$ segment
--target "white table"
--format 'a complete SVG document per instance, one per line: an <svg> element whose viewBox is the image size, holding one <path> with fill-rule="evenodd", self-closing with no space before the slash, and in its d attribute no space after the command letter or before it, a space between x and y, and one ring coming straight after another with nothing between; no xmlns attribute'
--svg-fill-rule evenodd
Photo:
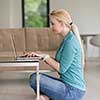
<svg viewBox="0 0 100 100"><path fill-rule="evenodd" d="M7 71L12 70L13 69L14 71L14 67L16 71L20 71L25 70L26 67L28 71L29 70L30 70L30 66L32 67L36 67L37 81L37 100L39 100L39 94L40 96L39 91L39 78L40 80L39 71L39 61L18 61L12 60L9 60L5 61L0 61L0 71L3 71L1 70L5 71L4 70ZM18 69L21 68L21 70ZM28 69L28 68L29 68L29 69Z"/></svg>
<svg viewBox="0 0 100 100"><path fill-rule="evenodd" d="M83 43L84 45L85 57L85 61L86 63L87 55L87 46L88 42L87 44L88 40L88 37L99 35L100 35L99 33L81 33L80 35Z"/></svg>

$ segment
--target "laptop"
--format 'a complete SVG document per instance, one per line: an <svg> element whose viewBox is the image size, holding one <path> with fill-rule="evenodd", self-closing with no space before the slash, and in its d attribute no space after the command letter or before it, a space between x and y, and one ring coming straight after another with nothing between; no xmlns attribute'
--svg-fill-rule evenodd
<svg viewBox="0 0 100 100"><path fill-rule="evenodd" d="M25 61L23 62L28 61L38 61L43 59L39 56L35 56L29 57L25 55L26 56L23 55L17 56L17 53L15 43L13 36L14 35L10 35L12 46L14 54L14 57L16 61Z"/></svg>
<svg viewBox="0 0 100 100"><path fill-rule="evenodd" d="M40 57L33 56L33 57L20 56L17 56L16 59L16 61L38 61L43 59Z"/></svg>

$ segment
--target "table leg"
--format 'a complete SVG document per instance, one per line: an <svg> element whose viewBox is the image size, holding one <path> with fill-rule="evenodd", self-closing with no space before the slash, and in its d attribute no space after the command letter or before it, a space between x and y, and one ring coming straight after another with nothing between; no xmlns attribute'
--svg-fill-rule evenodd
<svg viewBox="0 0 100 100"><path fill-rule="evenodd" d="M40 88L39 83L40 79L39 70L39 64L36 69L37 75L37 100L40 100L39 96L40 98Z"/></svg>
<svg viewBox="0 0 100 100"><path fill-rule="evenodd" d="M87 37L83 36L82 39L84 49L85 57L85 63L87 60Z"/></svg>
<svg viewBox="0 0 100 100"><path fill-rule="evenodd" d="M84 37L84 44L85 56L85 63L87 60L87 37Z"/></svg>

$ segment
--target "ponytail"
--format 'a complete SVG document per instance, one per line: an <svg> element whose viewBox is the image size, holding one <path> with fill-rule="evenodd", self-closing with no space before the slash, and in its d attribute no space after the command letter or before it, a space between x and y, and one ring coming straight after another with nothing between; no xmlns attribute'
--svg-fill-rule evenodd
<svg viewBox="0 0 100 100"><path fill-rule="evenodd" d="M84 52L83 45L81 40L81 36L80 38L78 27L74 24L72 24L71 27L72 32L74 33L78 40L80 44L82 51L82 63L84 68L85 63L84 58L85 58L84 55L85 57Z"/></svg>

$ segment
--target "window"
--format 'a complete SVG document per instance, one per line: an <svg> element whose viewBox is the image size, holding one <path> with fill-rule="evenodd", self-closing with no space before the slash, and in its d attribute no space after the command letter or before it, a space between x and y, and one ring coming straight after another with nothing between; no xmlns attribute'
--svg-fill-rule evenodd
<svg viewBox="0 0 100 100"><path fill-rule="evenodd" d="M49 15L49 0L22 0L22 10L23 14L22 12L23 18L23 27L45 27L49 26L49 18L48 13Z"/></svg>

